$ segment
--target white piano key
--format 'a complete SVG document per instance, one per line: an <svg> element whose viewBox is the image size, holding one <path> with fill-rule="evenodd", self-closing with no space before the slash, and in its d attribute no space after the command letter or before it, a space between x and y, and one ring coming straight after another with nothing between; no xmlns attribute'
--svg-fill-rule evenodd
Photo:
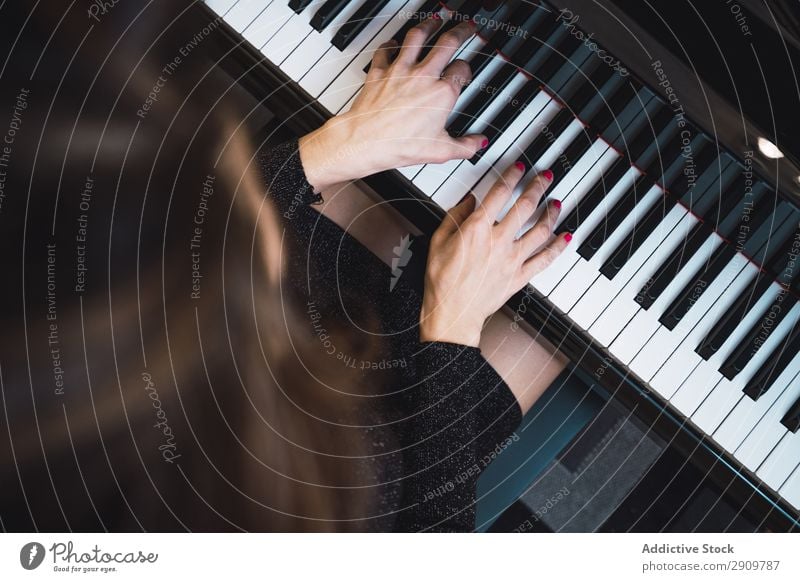
<svg viewBox="0 0 800 582"><path fill-rule="evenodd" d="M793 473L781 487L779 492L783 499L785 500L795 508L800 509L800 466L798 466Z"/></svg>
<svg viewBox="0 0 800 582"><path fill-rule="evenodd" d="M513 192L511 198L499 214L498 219L502 220L511 207L522 193L540 172L555 165L564 151L579 135L583 131L584 125L575 118L560 135L556 136L544 152L527 171ZM584 171L601 157L604 150L600 145L594 144L575 165L583 161L583 168L573 168L568 171L562 182L568 180L572 183L576 183L578 171L582 175ZM518 142L514 146L524 150L531 144ZM531 142L540 137L541 133L532 137ZM534 220L538 218L540 212L536 212ZM477 188L482 189L485 184L480 184Z"/></svg>
<svg viewBox="0 0 800 582"><path fill-rule="evenodd" d="M590 261L579 260L574 267L553 290L549 295L565 293L574 293L578 290L586 290L582 300L576 301L569 311L569 317L583 329L589 329L606 307L613 300L622 284L620 279L609 280L599 274L599 269L625 235L632 229L635 221L643 216L653 205L661 200L664 191L654 185L641 199L630 214L608 237L603 245L592 257ZM628 260L628 265L633 265L632 260ZM586 288L586 284L591 284L590 288Z"/></svg>
<svg viewBox="0 0 800 582"><path fill-rule="evenodd" d="M483 176L489 172L496 180L500 172L519 158L522 150L515 144L518 140L522 143L529 143L533 135L541 131L541 127L553 117L560 107L545 93L541 91L510 126L496 139L493 149L485 155L474 165L470 163L462 164L442 185L433 195L433 200L446 209L456 203ZM475 192L480 199L484 193Z"/></svg>
<svg viewBox="0 0 800 582"><path fill-rule="evenodd" d="M571 211L579 199L598 181L604 170L608 169L618 155L615 151L607 148L607 144L598 140L586 154L565 177L548 199L563 199L562 211L567 212ZM573 287L570 293L551 294L548 299L561 310L566 311L571 308L580 297L586 287ZM530 221L527 227L531 226ZM567 184L563 183L569 180Z"/></svg>
<svg viewBox="0 0 800 582"><path fill-rule="evenodd" d="M272 62L279 65L289 56L296 47L312 33L317 34L315 30L311 28L310 21L316 10L323 2L319 2L309 6L298 15L289 9L292 15L280 28L276 34L262 47L261 52ZM285 4L279 0L278 4Z"/></svg>
<svg viewBox="0 0 800 582"><path fill-rule="evenodd" d="M800 464L800 432L794 434L785 429L783 436L756 471L756 475L774 490L780 492L781 487Z"/></svg>
<svg viewBox="0 0 800 582"><path fill-rule="evenodd" d="M712 436L718 442L727 450L734 452L736 458L753 470L758 467L783 434L788 430L779 422L784 414L800 395L800 380L797 375L800 371L800 353L790 363L774 380L771 386L758 400L754 401L743 393L740 400Z"/></svg>
<svg viewBox="0 0 800 582"><path fill-rule="evenodd" d="M429 164L416 164L412 166L398 168L398 171L411 181Z"/></svg>
<svg viewBox="0 0 800 582"><path fill-rule="evenodd" d="M738 401L747 382L780 344L800 317L800 304L797 304L777 327L740 373L733 380L723 379L700 406L691 418L694 423L707 434L712 434L724 419L727 412L731 410Z"/></svg>
<svg viewBox="0 0 800 582"><path fill-rule="evenodd" d="M483 69L462 91L457 102L447 120L446 126L449 126L460 114L469 103L484 90L486 85L507 61L499 55L495 55L487 65ZM468 42L464 48L464 55L471 54L474 50L478 43L473 44ZM455 57L460 59L460 54Z"/></svg>
<svg viewBox="0 0 800 582"><path fill-rule="evenodd" d="M242 34L253 46L260 50L281 28L294 14L292 10L288 8L288 3L277 0L272 0L264 10L249 24L243 29Z"/></svg>
<svg viewBox="0 0 800 582"><path fill-rule="evenodd" d="M414 5L418 3L405 0L391 0L380 14L375 16L370 22L343 51L331 46L323 59L325 65L310 68L300 80L301 87L313 97L318 97L333 81L346 68L360 55L368 44L379 35L383 38L389 38L383 30L400 12L407 4Z"/></svg>
<svg viewBox="0 0 800 582"><path fill-rule="evenodd" d="M607 214L619 198L630 188L641 173L637 168L631 167L617 184L611 186L603 199L598 205L581 223L579 227L573 234L573 238L566 250L545 270L531 280L531 284L544 295L549 295L555 287L581 258L577 250L587 237ZM562 211L556 224L561 223L568 213Z"/></svg>
<svg viewBox="0 0 800 582"><path fill-rule="evenodd" d="M731 309L735 302L752 282L757 273L757 269L750 263L746 263L741 271L727 287L712 305L700 310L701 318L696 324L687 319L685 323L692 326L679 343L677 348L658 371L649 381L652 387L659 391L663 388L665 396L671 397L674 392L674 388L678 388L687 374L687 364L692 370L703 361L695 350L702 340L710 333L714 326L727 311ZM721 274L712 285L716 285L722 278ZM682 325L678 325L674 331L686 328ZM715 293L715 289L709 289L706 293ZM686 282L681 281L680 290ZM713 234L714 239L719 238ZM670 303L673 297L669 297Z"/></svg>
<svg viewBox="0 0 800 582"><path fill-rule="evenodd" d="M265 9L266 2L263 0L240 0L225 9L224 4L232 4L229 2L221 2L207 3L218 14L224 17L225 22L229 24L233 29L240 33L258 17ZM214 5L220 5L218 10Z"/></svg>
<svg viewBox="0 0 800 582"><path fill-rule="evenodd" d="M653 249L652 254L645 260L640 269L627 278L620 270L614 279L622 277L624 286L593 325L598 340L604 345L610 345L613 352L619 354L620 362L629 363L640 349L656 330L652 325L643 325L659 318L650 310L643 310L635 300L638 293L674 249L686 239L686 235L696 221L687 215L686 211L681 205L675 205L653 231L643 245L648 244L649 238L658 237L648 247ZM636 316L635 322L629 323Z"/></svg>
<svg viewBox="0 0 800 582"><path fill-rule="evenodd" d="M238 0L206 0L206 4L217 14L224 17L232 7L236 4ZM264 4L263 0L261 0L261 4Z"/></svg>
<svg viewBox="0 0 800 582"><path fill-rule="evenodd" d="M413 178L415 185L425 193L434 193L448 177L462 164L471 163L465 160L455 160L442 164L430 164L426 167ZM472 124L469 133L481 133L487 125L508 102L519 89L528 79L520 74L502 91L494 98L492 103L481 116Z"/></svg>
<svg viewBox="0 0 800 582"><path fill-rule="evenodd" d="M643 277L636 278L614 301L607 311L612 312L620 311L621 319L626 319L631 322L626 324L613 344L625 363L629 363L659 330L667 331L658 320L679 293L691 280L721 243L721 239L715 235L710 236L663 291L655 302L647 310L641 309L634 299L652 277L656 275L659 268L666 257L682 244L685 236L696 223L695 218L688 214L682 220L675 234L681 238L670 248L659 248L648 262L648 269ZM672 332L681 338L684 334L685 327L679 326ZM670 357L670 353L661 353L660 358L663 365L664 359ZM677 374L689 373L685 366L681 366ZM677 378L672 376L669 383L673 385ZM648 375L647 380L653 379L653 375ZM680 382L675 385L676 390Z"/></svg>
<svg viewBox="0 0 800 582"><path fill-rule="evenodd" d="M340 112L360 89L366 78L365 67L372 59L374 52L385 42L389 40L404 26L407 21L399 16L414 12L423 4L424 0L411 0L390 20L377 36L370 40L359 55L349 63L347 67L337 75L319 96L320 103L333 113Z"/></svg>
<svg viewBox="0 0 800 582"><path fill-rule="evenodd" d="M309 32L307 37L298 45L292 51L282 63L280 67L282 71L295 81L299 81L309 70L315 67L332 69L336 68L336 60L324 61L323 56L330 51L332 55L339 52L331 43L336 32L346 23L359 7L360 2L350 1L341 11L321 32L310 26L310 20L317 11L317 7L308 7L302 14L308 14L309 20Z"/></svg>
<svg viewBox="0 0 800 582"><path fill-rule="evenodd" d="M734 293L729 293L725 299L721 299L728 288L741 274L746 264L746 259L735 257L717 277L711 281L677 326L670 330L662 326L657 330L652 340L643 345L642 350L631 362L631 368L641 377L649 381L670 356L681 346L685 346L686 358L694 359L694 350L688 345L696 346L700 339L687 339L704 318L710 314L709 321L714 322L726 307L731 305L735 299ZM702 336L703 327L695 335ZM741 287L747 282L742 280ZM710 239L711 244L717 241Z"/></svg>
<svg viewBox="0 0 800 582"><path fill-rule="evenodd" d="M777 294L778 286L774 285L765 293L764 297L756 300L754 306L726 340L720 348L709 360L701 362L699 366L695 368L671 399L671 403L686 416L691 416L700 405L711 390L723 377L718 370L730 354L744 338L756 321L761 317Z"/></svg>

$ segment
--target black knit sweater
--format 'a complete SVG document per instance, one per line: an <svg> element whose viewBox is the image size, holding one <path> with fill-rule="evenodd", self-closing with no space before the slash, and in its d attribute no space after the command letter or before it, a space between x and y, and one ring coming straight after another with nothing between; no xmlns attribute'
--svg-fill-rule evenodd
<svg viewBox="0 0 800 582"><path fill-rule="evenodd" d="M384 422L370 440L370 450L399 443L397 449L374 455L384 485L370 490L381 518L365 521L364 529L414 531L471 531L475 529L476 482L498 445L502 446L521 422L521 410L509 388L476 348L448 343L419 343L417 325L427 247L424 238L411 239L409 263L393 271L337 225L309 206L322 201L306 180L295 141L259 152L258 160L268 193L283 218L285 233L291 238L288 277L292 286L314 310L317 319L348 321L364 341L379 341L387 347L390 356L370 365L378 369L375 377L398 385L381 386L379 405ZM367 312L378 317L381 337L365 332L358 318ZM377 434L389 430L394 438L382 439Z"/></svg>

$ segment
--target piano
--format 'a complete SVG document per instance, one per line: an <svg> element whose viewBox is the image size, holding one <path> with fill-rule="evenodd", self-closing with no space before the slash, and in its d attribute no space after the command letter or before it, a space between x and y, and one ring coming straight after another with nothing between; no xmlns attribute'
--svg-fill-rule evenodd
<svg viewBox="0 0 800 582"><path fill-rule="evenodd" d="M441 14L443 31L465 18L473 18L479 29L456 56L471 63L475 79L464 90L447 125L451 135L479 132L489 136L490 146L470 160L401 168L365 180L425 232L433 232L442 215L470 189L481 198L496 178L495 171L523 158L529 170L522 184L547 167L556 175L547 197L562 200L563 209L555 231L574 234L568 250L508 305L617 400L710 476L763 530L788 531L800 528L800 216L796 149L786 136L786 152L761 136L786 134L786 127L765 135L760 121L746 118L673 47L659 39L623 9L582 0L544 2L460 0L206 0L201 17L220 21L219 59L234 79L270 106L294 133L308 132L349 107L363 83L373 51L389 38L401 40L407 30L430 13ZM721 2L742 44L749 34L780 34L754 15L753 3L743 2L738 14ZM798 50L796 36L791 39L786 50Z"/></svg>

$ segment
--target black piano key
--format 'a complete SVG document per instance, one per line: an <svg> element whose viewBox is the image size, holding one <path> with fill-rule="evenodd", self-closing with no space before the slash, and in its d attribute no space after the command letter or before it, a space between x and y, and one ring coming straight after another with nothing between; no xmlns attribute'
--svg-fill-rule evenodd
<svg viewBox="0 0 800 582"><path fill-rule="evenodd" d="M785 203L781 202L768 214L766 218L760 225L756 225L755 230L742 246L737 245L741 252L760 268L771 261L781 249L787 238L791 236L797 224L796 219L797 213L792 211L792 207ZM771 207L774 201L768 201L767 206Z"/></svg>
<svg viewBox="0 0 800 582"><path fill-rule="evenodd" d="M729 239L733 227L738 224L738 220L741 215L741 209L745 200L745 179L743 175L738 175L733 182L720 197L716 200L716 204L705 214L704 220L725 239Z"/></svg>
<svg viewBox="0 0 800 582"><path fill-rule="evenodd" d="M667 259L657 270L655 276L648 281L635 297L635 301L644 309L649 309L667 287L700 248L710 235L710 231L701 223L697 223L682 243L671 253Z"/></svg>
<svg viewBox="0 0 800 582"><path fill-rule="evenodd" d="M648 160L645 156L646 152L652 147L659 147L658 143L666 143L670 134L670 126L674 124L674 115L668 108L659 108L657 112L646 120L646 125L642 131L637 131L634 136L621 145L631 165L635 165L641 169L646 164Z"/></svg>
<svg viewBox="0 0 800 582"><path fill-rule="evenodd" d="M478 91L471 101L463 108L447 129L451 136L455 137L464 136L473 122L481 116L492 103L494 98L514 79L518 73L517 67L509 63L505 63L495 75L488 81L486 91L482 90Z"/></svg>
<svg viewBox="0 0 800 582"><path fill-rule="evenodd" d="M781 422L791 433L797 433L800 428L800 398L798 398L785 414L781 420Z"/></svg>
<svg viewBox="0 0 800 582"><path fill-rule="evenodd" d="M614 161L612 165L603 175L601 179L577 204L574 209L570 212L556 229L555 233L560 234L567 232L574 233L580 226L583 220L589 216L605 197L608 191L612 189L622 178L630 168L629 161L626 157L621 157Z"/></svg>
<svg viewBox="0 0 800 582"><path fill-rule="evenodd" d="M647 174L638 178L630 189L617 201L601 223L591 233L578 249L578 253L586 260L590 260L603 245L607 239L622 223L631 213L644 195L654 186L654 181Z"/></svg>
<svg viewBox="0 0 800 582"><path fill-rule="evenodd" d="M760 367L753 377L747 383L743 391L751 398L756 400L767 391L778 377L800 351L800 325L795 324L788 336L780 344ZM792 299L792 304L796 303L796 299ZM787 312L791 306L785 306Z"/></svg>
<svg viewBox="0 0 800 582"><path fill-rule="evenodd" d="M550 169L553 174L553 179L550 184L549 189L554 192L558 185L572 169L573 165L586 154L595 142L594 137L584 129L577 136L567 147L564 151L559 153L557 160ZM538 203L543 205L546 201L546 197L542 197Z"/></svg>
<svg viewBox="0 0 800 582"><path fill-rule="evenodd" d="M786 286L800 284L800 277L796 276L798 270L795 265L794 238L790 238L758 274L750 291L746 290L715 324L713 328L695 350L703 359L708 359L721 348L724 343L772 284L776 281Z"/></svg>
<svg viewBox="0 0 800 582"><path fill-rule="evenodd" d="M591 259L609 237L633 210L642 198L656 183L666 171L662 171L662 164L667 168L682 165L681 155L682 141L679 135L674 135L673 123L659 133L657 139L637 161L637 165L645 172L638 178L634 184L615 204L603 220L592 232L581 246L578 252L587 260Z"/></svg>
<svg viewBox="0 0 800 582"><path fill-rule="evenodd" d="M353 15L345 24L341 26L332 39L332 45L341 51L345 50L349 45L363 30L374 18L380 14L384 7L388 4L389 0L375 0L365 2Z"/></svg>
<svg viewBox="0 0 800 582"><path fill-rule="evenodd" d="M392 40L396 41L398 45L402 45L406 35L413 28L418 25L430 14L438 13L441 8L439 0L428 0L415 11L413 18L409 18L392 37ZM368 73L371 63L368 63L363 70Z"/></svg>
<svg viewBox="0 0 800 582"><path fill-rule="evenodd" d="M472 72L473 78L477 78L494 58L502 58L513 63L512 55L516 54L522 46L528 46L527 50L534 50L541 45L541 39L538 34L547 34L548 27L553 29L555 25L552 18L547 11L540 7L529 6L525 20L518 25L526 31L527 35L510 35L499 26L486 41L482 49L470 58L469 62Z"/></svg>
<svg viewBox="0 0 800 582"><path fill-rule="evenodd" d="M487 152L497 137L507 130L517 117L530 103L540 91L540 86L532 82L527 82L517 93L496 117L488 123L486 128L481 132L486 136L490 143L488 148L477 153L470 161L474 164Z"/></svg>
<svg viewBox="0 0 800 582"><path fill-rule="evenodd" d="M627 80L611 95L598 95L599 103L594 100L578 115L586 124L594 128L597 132L603 131L611 127L624 111L633 107L635 103L638 103L640 86Z"/></svg>
<svg viewBox="0 0 800 582"><path fill-rule="evenodd" d="M713 232L715 222L710 220L720 208L718 202L720 197L716 195L718 190L712 185L699 200L696 200L692 210L702 221L695 225L682 244L672 251L664 263L656 270L658 274L641 289L635 300L645 309L649 309L660 295ZM738 191L731 191L731 187L728 183L733 180L738 173L736 164L728 165L727 176L722 176L723 198L735 198L731 194Z"/></svg>
<svg viewBox="0 0 800 582"><path fill-rule="evenodd" d="M636 133L629 134L627 130L640 131L645 126L636 123L638 119L647 117L648 113L653 111L647 109L657 104L649 90L643 88L637 94L616 117L613 123L620 131L621 142L616 142L618 146L627 139L633 139ZM551 190L556 188L560 182L569 172L572 168L572 164L586 154L595 142L595 139L580 139L588 136L586 131L580 133L578 137L567 149L559 159L560 163L552 167L554 178L550 186ZM602 137L608 133L608 128L599 136ZM539 202L544 202L544 196Z"/></svg>
<svg viewBox="0 0 800 582"><path fill-rule="evenodd" d="M294 10L298 15L307 7L311 4L313 0L290 0L289 5L290 9Z"/></svg>
<svg viewBox="0 0 800 582"><path fill-rule="evenodd" d="M670 330L674 329L703 293L708 286L722 271L735 255L736 251L730 245L722 244L714 253L703 269L686 284L676 298L659 319L660 323Z"/></svg>
<svg viewBox="0 0 800 582"><path fill-rule="evenodd" d="M722 221L717 229L720 235L726 239L730 244L734 245L739 249L744 249L751 237L767 220L771 220L774 212L773 204L767 195L769 189L762 183L758 183L749 194L745 193L738 195L738 203L730 213Z"/></svg>
<svg viewBox="0 0 800 582"><path fill-rule="evenodd" d="M675 206L677 200L674 195L666 195L660 202L653 205L642 217L638 217L629 233L618 245L612 254L602 266L600 272L608 278L613 279L619 272L647 238L656 230L658 226ZM701 177L713 176L720 170L713 164ZM702 192L709 190L706 185ZM698 162L703 163L705 158ZM703 151L710 152L708 148Z"/></svg>
<svg viewBox="0 0 800 582"><path fill-rule="evenodd" d="M498 10L483 11L484 0L466 0L456 5L452 2L448 3L442 3L446 9L450 11L449 20L432 35L427 44L422 50L419 59L424 59L443 34L462 23L471 20L480 13L484 12L490 15ZM481 29L476 31L480 33Z"/></svg>
<svg viewBox="0 0 800 582"><path fill-rule="evenodd" d="M352 0L327 0L317 11L311 19L310 23L311 27L318 31L324 30L341 12L350 2Z"/></svg>
<svg viewBox="0 0 800 582"><path fill-rule="evenodd" d="M612 71L607 67L600 68L593 64L584 63L577 71L572 63L565 63L555 75L546 81L552 93L574 112L580 111L598 94L599 88L611 78ZM493 142L501 134L516 120L519 115L540 92L541 87L533 81L528 81L510 100L491 122L486 127L483 132L490 141L490 147L477 153L470 161L474 164L490 149ZM590 59L596 63L598 59ZM585 71L586 77L580 73Z"/></svg>
<svg viewBox="0 0 800 582"><path fill-rule="evenodd" d="M564 29L545 9L532 13L520 27L528 34L522 35L510 35L503 33L507 38L496 44L498 52L510 62L520 66L533 54L548 42L560 37L560 30Z"/></svg>
<svg viewBox="0 0 800 582"><path fill-rule="evenodd" d="M752 288L745 290L715 324L709 334L702 340L695 350L703 359L708 360L720 349L746 316L759 300L767 291L773 282L771 277L765 273L759 273Z"/></svg>
<svg viewBox="0 0 800 582"><path fill-rule="evenodd" d="M658 138L647 151L643 153L641 157L637 162L637 166L647 175L652 177L655 182L662 185L665 181L665 176L670 168L680 158L683 146L682 139L674 123L661 133Z"/></svg>
<svg viewBox="0 0 800 582"><path fill-rule="evenodd" d="M793 304L788 290L782 290L768 308L765 313L764 318L755 322L748 331L744 338L724 361L719 370L721 374L730 380L734 379L745 367L784 318Z"/></svg>
<svg viewBox="0 0 800 582"><path fill-rule="evenodd" d="M562 108L551 121L543 126L540 132L524 151L520 159L523 160L528 168L533 167L538 159L542 156L564 130L575 118L571 111L566 108Z"/></svg>

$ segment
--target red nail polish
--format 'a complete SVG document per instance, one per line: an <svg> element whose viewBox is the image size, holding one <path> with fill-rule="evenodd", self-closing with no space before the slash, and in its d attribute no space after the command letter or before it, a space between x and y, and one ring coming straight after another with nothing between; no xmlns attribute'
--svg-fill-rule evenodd
<svg viewBox="0 0 800 582"><path fill-rule="evenodd" d="M520 171L524 172L526 168L525 164L521 161L517 161L515 164L515 165Z"/></svg>
<svg viewBox="0 0 800 582"><path fill-rule="evenodd" d="M436 12L437 13L433 13L432 18L435 20L440 20L441 18L441 17L440 13Z"/></svg>
<svg viewBox="0 0 800 582"><path fill-rule="evenodd" d="M484 139L481 144L481 149L483 149L487 148L489 144L489 140L488 139Z"/></svg>
<svg viewBox="0 0 800 582"><path fill-rule="evenodd" d="M566 233L564 236L565 241L568 243L573 239L571 238L573 238L571 233Z"/></svg>
<svg viewBox="0 0 800 582"><path fill-rule="evenodd" d="M549 169L543 171L541 175L542 175L547 181L552 182L554 178L554 176L553 172Z"/></svg>
<svg viewBox="0 0 800 582"><path fill-rule="evenodd" d="M562 204L560 200L555 199L551 201L554 207L560 210L562 206Z"/></svg>

